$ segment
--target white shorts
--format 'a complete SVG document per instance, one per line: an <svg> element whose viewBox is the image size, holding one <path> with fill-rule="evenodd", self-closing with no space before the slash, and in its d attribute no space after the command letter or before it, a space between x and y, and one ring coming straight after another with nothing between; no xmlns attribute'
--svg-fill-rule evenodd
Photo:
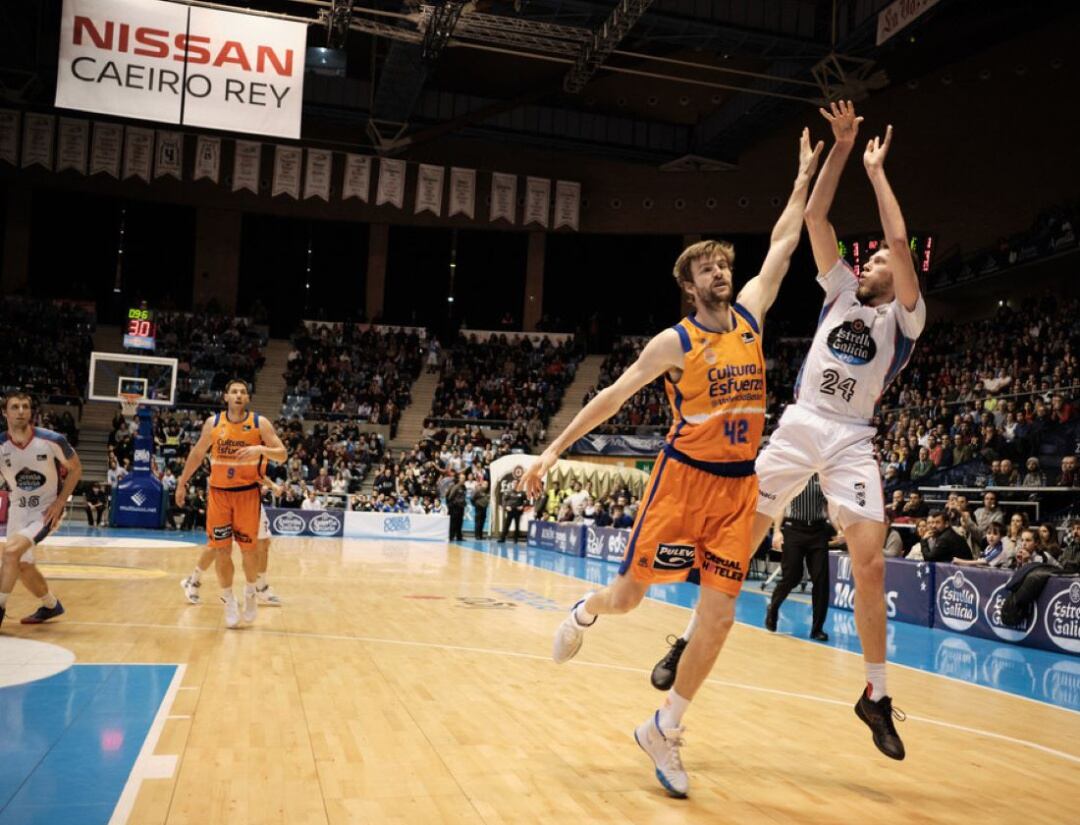
<svg viewBox="0 0 1080 825"><path fill-rule="evenodd" d="M271 537L269 519L264 506L260 506L260 519L259 528L257 536L257 540L269 539Z"/></svg>
<svg viewBox="0 0 1080 825"><path fill-rule="evenodd" d="M44 510L12 507L8 511L7 538L12 539L17 535L25 537L31 541L31 546L20 558L20 562L29 563L34 563L34 546L44 539L49 532L44 525Z"/></svg>
<svg viewBox="0 0 1080 825"><path fill-rule="evenodd" d="M756 460L759 487L758 512L775 519L782 516L791 500L803 489L814 473L819 475L822 491L828 501L830 516L841 529L839 510L843 509L854 515L857 521L885 522L883 489L878 463L873 455L872 439L876 432L873 426L840 422L825 418L794 403L787 407L776 430Z"/></svg>

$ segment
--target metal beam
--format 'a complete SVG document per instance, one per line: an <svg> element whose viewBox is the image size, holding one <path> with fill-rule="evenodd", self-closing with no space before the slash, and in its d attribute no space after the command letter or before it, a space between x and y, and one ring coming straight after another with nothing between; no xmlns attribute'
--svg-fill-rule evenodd
<svg viewBox="0 0 1080 825"><path fill-rule="evenodd" d="M563 86L568 93L579 94L594 75L597 69L616 48L630 30L652 4L653 0L619 0L616 6L596 30L592 41L581 44L575 63L564 79Z"/></svg>

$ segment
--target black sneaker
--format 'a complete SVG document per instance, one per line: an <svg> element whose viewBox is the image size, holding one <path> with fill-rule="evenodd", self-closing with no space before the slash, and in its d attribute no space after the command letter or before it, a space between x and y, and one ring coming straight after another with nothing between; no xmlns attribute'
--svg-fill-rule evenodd
<svg viewBox="0 0 1080 825"><path fill-rule="evenodd" d="M657 690L667 690L671 688L675 681L679 662L688 641L680 637L667 636L667 640L670 648L663 658L654 666L651 676L651 683Z"/></svg>
<svg viewBox="0 0 1080 825"><path fill-rule="evenodd" d="M856 715L871 729L874 743L881 752L892 759L901 760L905 759L905 749L893 723L893 718L903 722L906 716L902 711L893 708L891 698L887 696L876 702L870 700L868 688L861 696L854 708Z"/></svg>
<svg viewBox="0 0 1080 825"><path fill-rule="evenodd" d="M43 605L38 608L34 613L24 617L20 620L22 624L40 624L58 616L62 615L65 611L58 599L56 605L52 608L48 608Z"/></svg>
<svg viewBox="0 0 1080 825"><path fill-rule="evenodd" d="M776 632L778 623L778 609L774 610L771 604L767 609L764 625L767 630L771 632Z"/></svg>

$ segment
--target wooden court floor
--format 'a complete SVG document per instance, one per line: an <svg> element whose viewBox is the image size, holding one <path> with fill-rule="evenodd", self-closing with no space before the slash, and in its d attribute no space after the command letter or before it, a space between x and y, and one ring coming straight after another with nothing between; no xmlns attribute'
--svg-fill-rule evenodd
<svg viewBox="0 0 1080 825"><path fill-rule="evenodd" d="M851 710L864 676L859 657L737 624L715 671L686 716L687 740L682 756L691 776L691 798L678 801L665 796L631 733L661 699L647 679L668 632L684 626L687 610L648 600L630 616L602 618L575 661L558 667L549 660L552 634L566 607L587 588L581 581L480 552L433 543L276 539L271 552L271 580L286 605L261 609L254 627L226 631L212 578L204 585L204 605L187 606L176 582L194 563L198 548L112 548L105 542L42 550L42 561L137 568L139 575L55 581L68 614L51 625L28 627L5 622L4 633L69 647L81 663L177 663L185 666L153 753L178 757L171 777L143 780L126 821L134 823L534 823L1022 823L1075 821L1075 801L1080 798L1080 714L912 670L892 668L889 687L910 718L901 725L909 757L901 764L880 756ZM34 605L19 587L9 615L20 616Z"/></svg>

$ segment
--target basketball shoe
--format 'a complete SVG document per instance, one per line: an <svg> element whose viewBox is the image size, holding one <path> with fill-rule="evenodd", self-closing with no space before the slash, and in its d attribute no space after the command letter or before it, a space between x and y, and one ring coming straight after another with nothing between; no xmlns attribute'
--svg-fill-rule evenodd
<svg viewBox="0 0 1080 825"><path fill-rule="evenodd" d="M678 664L688 642L680 637L675 637L668 635L668 641L670 648L667 654L654 666L651 676L651 683L658 690L666 691L671 688L674 683L677 673Z"/></svg>
<svg viewBox="0 0 1080 825"><path fill-rule="evenodd" d="M43 605L38 608L34 613L24 617L19 621L23 624L39 624L61 615L65 612L63 607L58 599L54 608L48 608Z"/></svg>
<svg viewBox="0 0 1080 825"><path fill-rule="evenodd" d="M679 798L686 798L689 788L688 776L682 764L679 749L682 745L684 729L680 727L663 730L659 724L659 710L654 715L637 727L634 732L635 741L654 763L656 777L669 795Z"/></svg>
<svg viewBox="0 0 1080 825"><path fill-rule="evenodd" d="M242 617L245 622L252 623L256 620L257 612L257 592L254 590L249 591L245 590L243 610Z"/></svg>
<svg viewBox="0 0 1080 825"><path fill-rule="evenodd" d="M892 759L901 760L905 759L905 749L893 722L894 718L902 722L907 716L901 711L893 708L891 699L888 695L877 701L871 701L869 697L869 686L860 697L854 708L856 715L871 729L874 743L881 752Z"/></svg>
<svg viewBox="0 0 1080 825"><path fill-rule="evenodd" d="M552 658L558 664L564 663L576 655L582 644L585 630L595 624L596 619L588 625L583 625L578 622L576 615L577 606L582 605L592 594L591 590L572 607L567 617L558 627L555 635Z"/></svg>
<svg viewBox="0 0 1080 825"><path fill-rule="evenodd" d="M201 599L199 589L201 586L201 582L194 582L190 576L181 580L180 584L188 602L192 604L201 604Z"/></svg>
<svg viewBox="0 0 1080 825"><path fill-rule="evenodd" d="M274 606L279 606L283 603L278 595L273 590L268 584L261 588L257 588L257 595L259 604Z"/></svg>
<svg viewBox="0 0 1080 825"><path fill-rule="evenodd" d="M235 628L239 623L239 606L235 599L227 600L223 597L220 598L225 608L225 623L227 628Z"/></svg>

